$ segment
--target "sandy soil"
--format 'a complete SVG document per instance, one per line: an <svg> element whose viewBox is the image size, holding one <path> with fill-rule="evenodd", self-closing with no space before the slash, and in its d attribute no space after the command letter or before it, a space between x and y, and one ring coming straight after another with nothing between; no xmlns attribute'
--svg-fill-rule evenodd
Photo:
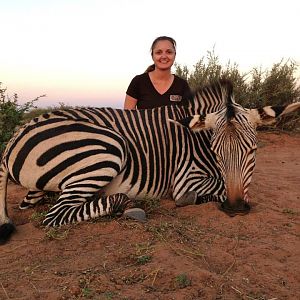
<svg viewBox="0 0 300 300"><path fill-rule="evenodd" d="M145 207L148 215L148 222L144 223L121 219L106 219L48 230L39 225L47 204L25 211L17 210L18 204L27 191L10 183L8 195L9 213L17 226L17 232L7 244L0 247L0 299L164 299L184 299L188 300L203 299L300 299L300 242L299 237L300 199L300 135L292 135L273 133L259 133L259 145L256 168L250 190L252 201L252 212L246 216L229 217L217 209L216 204L212 203L181 208L176 208L171 200L166 199L158 203L149 201Z"/></svg>

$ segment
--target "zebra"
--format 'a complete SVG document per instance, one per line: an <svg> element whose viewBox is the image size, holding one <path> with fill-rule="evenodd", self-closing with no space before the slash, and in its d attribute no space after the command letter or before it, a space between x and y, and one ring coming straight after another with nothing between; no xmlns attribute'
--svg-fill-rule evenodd
<svg viewBox="0 0 300 300"><path fill-rule="evenodd" d="M272 122L282 115L299 109L300 102L278 107L270 106L259 109L247 109L235 102L232 83L227 80L220 80L194 92L188 106L167 106L144 110L125 110L109 108L79 108L59 110L44 114L35 118L18 130L5 149L0 168L0 243L4 243L8 240L15 228L7 213L6 200L7 181L9 179L27 188L29 192L20 205L21 210L30 207L42 200L46 191L60 192L59 198L47 214L43 222L44 226L57 226L86 220L114 213L122 213L134 199L143 199L147 198L160 199L170 195L178 206L204 203L210 201L221 202L220 208L229 215L246 214L250 210L248 190L255 165L255 155L257 147L256 127Z"/></svg>

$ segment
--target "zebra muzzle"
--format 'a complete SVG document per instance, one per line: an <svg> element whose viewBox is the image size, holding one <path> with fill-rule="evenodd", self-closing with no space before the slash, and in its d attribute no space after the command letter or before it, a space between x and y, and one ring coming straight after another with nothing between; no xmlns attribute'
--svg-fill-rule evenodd
<svg viewBox="0 0 300 300"><path fill-rule="evenodd" d="M224 212L231 217L233 217L237 215L245 215L249 213L251 208L249 204L245 201L241 199L239 199L233 203L230 203L228 199L227 200L221 203L219 207L220 210Z"/></svg>

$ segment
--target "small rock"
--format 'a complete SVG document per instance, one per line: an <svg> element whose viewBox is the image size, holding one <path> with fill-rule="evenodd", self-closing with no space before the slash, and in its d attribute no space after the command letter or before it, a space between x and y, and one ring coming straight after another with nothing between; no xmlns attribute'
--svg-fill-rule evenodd
<svg viewBox="0 0 300 300"><path fill-rule="evenodd" d="M124 217L127 218L133 219L141 222L145 222L147 221L146 214L144 210L139 208L132 208L125 210L123 214Z"/></svg>

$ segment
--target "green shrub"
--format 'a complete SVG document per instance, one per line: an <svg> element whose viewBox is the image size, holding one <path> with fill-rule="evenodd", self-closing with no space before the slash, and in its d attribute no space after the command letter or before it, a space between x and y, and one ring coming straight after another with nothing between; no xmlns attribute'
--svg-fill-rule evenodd
<svg viewBox="0 0 300 300"><path fill-rule="evenodd" d="M298 79L296 76L299 66L292 60L282 60L278 63L273 64L271 70L265 70L255 67L247 73L240 72L238 65L229 61L224 67L220 62L219 58L213 50L207 52L207 55L202 57L194 66L192 70L188 70L187 66L175 65L175 73L179 76L187 80L192 90L199 89L213 81L222 78L230 79L233 83L234 88L235 100L246 108L262 107L268 105L280 105L292 103L300 100L300 86L296 84ZM288 130L295 130L300 128L300 112L296 112L281 119L276 128Z"/></svg>
<svg viewBox="0 0 300 300"><path fill-rule="evenodd" d="M294 102L300 99L300 85L297 86L297 79L296 74L299 67L295 62L291 60L283 61L273 64L271 70L264 70L255 67L247 73L240 72L238 64L229 62L224 66L220 63L219 58L213 50L207 52L207 57L203 56L194 66L192 70L188 70L187 66L175 65L175 73L179 76L185 78L188 82L192 90L201 88L211 82L221 78L225 78L229 79L233 82L236 101L244 106L248 108L257 107L261 107L267 105L280 105Z"/></svg>
<svg viewBox="0 0 300 300"><path fill-rule="evenodd" d="M223 67L219 61L219 57L215 54L214 50L210 51L207 51L207 57L203 56L194 66L192 71L188 70L187 66L181 66L177 64L175 66L175 73L179 76L185 78L188 82L192 90L199 89L216 80L221 78L225 78L229 79L233 82L236 99L245 100L247 97L247 89L246 78L247 74L240 72L236 63L231 63L230 61Z"/></svg>
<svg viewBox="0 0 300 300"><path fill-rule="evenodd" d="M38 100L41 96L34 99L23 104L22 105L18 103L18 96L19 95L15 94L11 97L6 93L7 89L2 87L2 83L0 81L0 158L4 150L7 143L12 136L16 127L22 124L24 113L30 109L34 107L34 102Z"/></svg>

